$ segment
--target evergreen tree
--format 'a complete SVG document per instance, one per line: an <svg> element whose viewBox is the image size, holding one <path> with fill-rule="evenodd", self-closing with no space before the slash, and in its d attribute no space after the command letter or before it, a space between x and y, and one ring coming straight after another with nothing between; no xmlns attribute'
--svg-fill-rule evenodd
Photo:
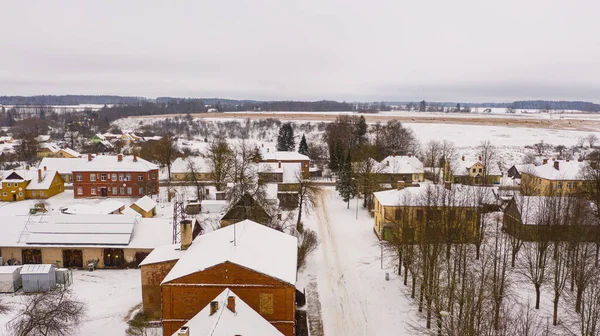
<svg viewBox="0 0 600 336"><path fill-rule="evenodd" d="M303 133L301 140L299 144L298 153L305 155L308 155L308 147L305 135Z"/></svg>
<svg viewBox="0 0 600 336"><path fill-rule="evenodd" d="M42 110L40 110L39 117L40 120L45 120L46 118L45 112L42 108Z"/></svg>
<svg viewBox="0 0 600 336"><path fill-rule="evenodd" d="M7 125L10 127L14 126L15 122L15 121L10 111L7 114Z"/></svg>
<svg viewBox="0 0 600 336"><path fill-rule="evenodd" d="M419 111L421 112L425 112L426 110L426 103L424 100L420 102L419 107Z"/></svg>
<svg viewBox="0 0 600 336"><path fill-rule="evenodd" d="M293 151L295 148L295 143L293 129L291 123L285 123L280 128L278 137L277 142L277 151Z"/></svg>
<svg viewBox="0 0 600 336"><path fill-rule="evenodd" d="M365 144L367 140L366 136L367 132L367 124L365 119L363 115L361 115L359 119L359 121L356 127L356 133L357 141L359 145Z"/></svg>
<svg viewBox="0 0 600 336"><path fill-rule="evenodd" d="M336 190L343 199L344 201L348 203L348 209L349 205L350 199L356 195L356 186L355 182L352 178L351 159L350 153L348 153L346 159L341 166L341 168L338 174L338 178L336 182Z"/></svg>
<svg viewBox="0 0 600 336"><path fill-rule="evenodd" d="M457 112L460 112L461 110L461 108L460 104L457 104L456 109Z"/></svg>
<svg viewBox="0 0 600 336"><path fill-rule="evenodd" d="M260 150L257 146L255 146L250 155L250 160L253 162L258 162L262 161L262 154Z"/></svg>

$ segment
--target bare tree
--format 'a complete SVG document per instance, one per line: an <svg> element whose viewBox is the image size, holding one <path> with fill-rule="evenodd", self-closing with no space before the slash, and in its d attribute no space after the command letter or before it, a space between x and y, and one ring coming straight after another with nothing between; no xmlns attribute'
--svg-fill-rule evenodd
<svg viewBox="0 0 600 336"><path fill-rule="evenodd" d="M322 190L318 185L309 179L304 178L301 170L296 173L296 178L298 185L298 214L296 226L298 228L301 224L301 220L302 212L305 211L307 215L314 209L317 203Z"/></svg>
<svg viewBox="0 0 600 336"><path fill-rule="evenodd" d="M254 162L255 156L255 152L253 148L249 146L246 142L242 140L235 145L232 151L232 155L229 161L226 173L229 181L233 183L232 187L228 189L229 197L231 199L238 199L247 193L251 194L255 194L258 187L257 166L258 162Z"/></svg>
<svg viewBox="0 0 600 336"><path fill-rule="evenodd" d="M143 311L141 311L136 314L132 320L128 321L128 327L125 333L129 336L149 336L149 330L151 327L150 320L151 322L151 317Z"/></svg>
<svg viewBox="0 0 600 336"><path fill-rule="evenodd" d="M307 256L316 250L319 244L319 241L316 232L309 229L306 229L301 232L297 232L298 242L297 270L301 269L306 264L306 260Z"/></svg>
<svg viewBox="0 0 600 336"><path fill-rule="evenodd" d="M507 295L507 291L510 284L509 275L510 270L508 269L509 259L509 255L511 252L510 242L507 236L501 230L501 216L494 216L495 230L493 238L493 249L491 255L492 261L491 288L493 304L493 310L494 330L496 331L500 330L500 315L503 302Z"/></svg>
<svg viewBox="0 0 600 336"><path fill-rule="evenodd" d="M554 326L558 325L558 314L559 300L567 283L569 272L567 267L568 257L568 245L563 242L555 242L553 247L554 249L554 257L552 262L553 284L553 324Z"/></svg>
<svg viewBox="0 0 600 336"><path fill-rule="evenodd" d="M208 160L209 165L213 179L213 180L218 191L223 191L225 187L225 183L233 160L233 152L227 142L222 138L215 138L201 155Z"/></svg>
<svg viewBox="0 0 600 336"><path fill-rule="evenodd" d="M590 148L593 148L596 142L598 142L598 138L595 134L591 134L587 136L586 139L588 143Z"/></svg>
<svg viewBox="0 0 600 336"><path fill-rule="evenodd" d="M496 158L497 154L497 150L495 146L488 139L487 141L482 141L478 147L479 157L480 155L480 160L484 167L483 172L483 185L488 185L489 181L488 180L489 171L490 172L493 165L497 165Z"/></svg>
<svg viewBox="0 0 600 336"><path fill-rule="evenodd" d="M61 335L73 335L83 320L86 310L85 304L81 302L69 291L61 289L26 297L21 306L17 310L17 315L7 323L7 331L14 335L22 336L29 335L43 335L48 336Z"/></svg>
<svg viewBox="0 0 600 336"><path fill-rule="evenodd" d="M196 192L196 197L199 201L203 200L205 196L204 192L204 188L200 182L198 169L194 161L188 158L187 163L188 169L188 173L186 176L188 181L192 183L194 185Z"/></svg>
<svg viewBox="0 0 600 336"><path fill-rule="evenodd" d="M178 152L174 144L173 136L169 133L165 133L161 138L161 139L155 142L153 148L153 152L154 160L162 166L167 168L169 179L170 181L171 169L171 165L178 155Z"/></svg>

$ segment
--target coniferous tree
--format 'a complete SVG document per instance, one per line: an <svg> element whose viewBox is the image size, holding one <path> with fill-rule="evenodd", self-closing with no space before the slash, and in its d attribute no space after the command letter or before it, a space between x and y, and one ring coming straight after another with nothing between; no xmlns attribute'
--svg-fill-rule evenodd
<svg viewBox="0 0 600 336"><path fill-rule="evenodd" d="M426 103L424 100L420 102L419 107L419 111L421 112L425 112L426 110Z"/></svg>
<svg viewBox="0 0 600 336"><path fill-rule="evenodd" d="M341 166L336 184L336 189L341 197L348 203L348 209L350 199L356 195L356 185L352 178L351 157L349 152L346 159Z"/></svg>
<svg viewBox="0 0 600 336"><path fill-rule="evenodd" d="M299 144L298 153L305 155L308 155L308 146L305 135L303 133L301 140Z"/></svg>
<svg viewBox="0 0 600 336"><path fill-rule="evenodd" d="M277 151L293 151L295 147L295 143L293 129L291 123L286 123L281 126L277 141Z"/></svg>
<svg viewBox="0 0 600 336"><path fill-rule="evenodd" d="M10 111L7 114L7 125L10 127L14 126L15 122L15 121L13 117L13 116Z"/></svg>
<svg viewBox="0 0 600 336"><path fill-rule="evenodd" d="M365 118L361 115L359 119L358 123L356 127L356 134L358 145L361 145L367 142L366 133L367 135L367 124Z"/></svg>

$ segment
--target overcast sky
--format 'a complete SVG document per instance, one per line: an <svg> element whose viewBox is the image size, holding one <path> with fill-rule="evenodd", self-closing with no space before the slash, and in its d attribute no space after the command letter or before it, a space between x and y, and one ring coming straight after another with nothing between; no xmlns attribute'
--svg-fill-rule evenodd
<svg viewBox="0 0 600 336"><path fill-rule="evenodd" d="M498 1L468 0L338 0L271 0L149 1L3 1L0 5L0 95L71 94L108 94L141 96L216 97L275 100L405 100L499 102L528 99L577 100L600 101L600 0L506 0Z"/></svg>

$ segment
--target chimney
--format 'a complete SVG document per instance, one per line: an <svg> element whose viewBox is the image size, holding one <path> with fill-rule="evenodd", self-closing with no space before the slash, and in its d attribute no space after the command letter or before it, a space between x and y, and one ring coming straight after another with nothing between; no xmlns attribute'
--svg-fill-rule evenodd
<svg viewBox="0 0 600 336"><path fill-rule="evenodd" d="M40 169L38 169L38 182L41 182L42 180L42 170Z"/></svg>
<svg viewBox="0 0 600 336"><path fill-rule="evenodd" d="M118 160L118 162L122 162L123 156L122 154L118 154L117 156Z"/></svg>
<svg viewBox="0 0 600 336"><path fill-rule="evenodd" d="M554 168L557 170L559 170L559 161L554 161Z"/></svg>
<svg viewBox="0 0 600 336"><path fill-rule="evenodd" d="M412 157L412 153L409 153L407 154L409 158Z"/></svg>
<svg viewBox="0 0 600 336"><path fill-rule="evenodd" d="M88 162L91 161L92 161L92 154L88 154Z"/></svg>
<svg viewBox="0 0 600 336"><path fill-rule="evenodd" d="M278 161L278 168L281 168L281 161Z"/></svg>
<svg viewBox="0 0 600 336"><path fill-rule="evenodd" d="M465 157L463 155L461 158L462 161L465 161Z"/></svg>
<svg viewBox="0 0 600 336"><path fill-rule="evenodd" d="M218 310L219 308L219 302L217 301L212 301L210 304L210 316L214 315Z"/></svg>
<svg viewBox="0 0 600 336"><path fill-rule="evenodd" d="M392 157L396 157L396 154L394 153L393 152Z"/></svg>
<svg viewBox="0 0 600 336"><path fill-rule="evenodd" d="M26 165L25 169L28 170L30 169L30 166L28 165Z"/></svg>
<svg viewBox="0 0 600 336"><path fill-rule="evenodd" d="M452 183L449 181L445 181L444 184L445 189L450 190L452 189Z"/></svg>
<svg viewBox="0 0 600 336"><path fill-rule="evenodd" d="M387 166L391 165L389 164L389 160L386 161L386 166Z"/></svg>
<svg viewBox="0 0 600 336"><path fill-rule="evenodd" d="M181 245L181 250L187 250L192 243L192 221L188 219L187 219L180 222Z"/></svg>
<svg viewBox="0 0 600 336"><path fill-rule="evenodd" d="M230 311L234 313L236 312L235 307L235 297L233 296L228 296L227 307Z"/></svg>
<svg viewBox="0 0 600 336"><path fill-rule="evenodd" d="M543 163L542 164L544 165L548 163L548 159L543 159Z"/></svg>
<svg viewBox="0 0 600 336"><path fill-rule="evenodd" d="M137 162L137 155L134 154L133 157L133 162Z"/></svg>
<svg viewBox="0 0 600 336"><path fill-rule="evenodd" d="M189 327L185 326L183 326L178 330L176 335L179 336L188 336L190 335L190 331Z"/></svg>
<svg viewBox="0 0 600 336"><path fill-rule="evenodd" d="M478 161L482 161L482 157L480 156L478 156Z"/></svg>
<svg viewBox="0 0 600 336"><path fill-rule="evenodd" d="M43 169L45 171L47 171L47 166L44 166Z"/></svg>

